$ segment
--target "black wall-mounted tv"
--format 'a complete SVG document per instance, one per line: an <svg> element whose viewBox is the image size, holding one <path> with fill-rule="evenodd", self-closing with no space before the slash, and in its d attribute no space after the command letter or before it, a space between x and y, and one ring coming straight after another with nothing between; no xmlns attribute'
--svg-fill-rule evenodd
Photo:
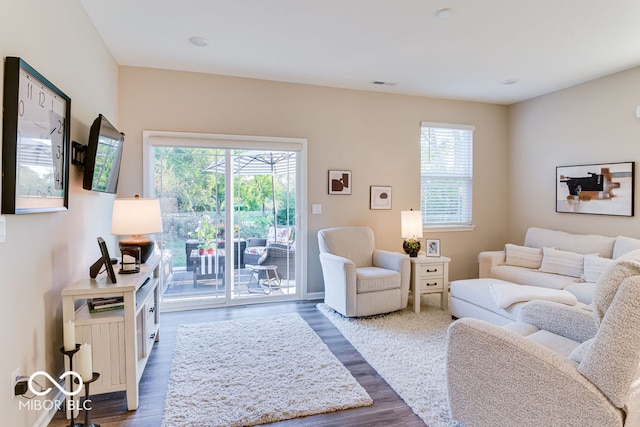
<svg viewBox="0 0 640 427"><path fill-rule="evenodd" d="M89 138L84 159L84 171L83 188L89 190L111 193L117 193L117 188L124 141L124 134L120 132L101 114L95 120L91 126Z"/></svg>

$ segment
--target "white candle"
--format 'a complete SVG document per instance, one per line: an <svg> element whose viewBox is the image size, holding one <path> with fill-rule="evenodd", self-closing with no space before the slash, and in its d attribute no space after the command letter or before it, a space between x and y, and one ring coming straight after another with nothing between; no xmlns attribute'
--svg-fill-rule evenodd
<svg viewBox="0 0 640 427"><path fill-rule="evenodd" d="M92 364L91 345L87 343L80 345L79 355L78 366L78 373L81 377L83 381L90 381L93 376Z"/></svg>
<svg viewBox="0 0 640 427"><path fill-rule="evenodd" d="M123 271L128 271L135 270L135 257L125 254L122 261L123 265Z"/></svg>
<svg viewBox="0 0 640 427"><path fill-rule="evenodd" d="M70 351L76 349L75 332L75 325L73 321L69 320L63 324L63 331L64 351Z"/></svg>

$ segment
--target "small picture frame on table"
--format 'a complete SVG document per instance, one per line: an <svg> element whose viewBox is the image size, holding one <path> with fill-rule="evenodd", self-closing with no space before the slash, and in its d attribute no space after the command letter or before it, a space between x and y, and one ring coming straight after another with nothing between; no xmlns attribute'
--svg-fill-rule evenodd
<svg viewBox="0 0 640 427"><path fill-rule="evenodd" d="M427 258L428 257L440 257L441 253L440 246L440 240L438 239L426 239L426 246L425 250Z"/></svg>

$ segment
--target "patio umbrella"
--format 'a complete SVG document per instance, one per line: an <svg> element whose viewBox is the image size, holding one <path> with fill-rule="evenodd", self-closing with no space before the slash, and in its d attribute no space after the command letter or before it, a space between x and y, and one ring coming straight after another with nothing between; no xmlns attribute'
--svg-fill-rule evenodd
<svg viewBox="0 0 640 427"><path fill-rule="evenodd" d="M275 192L275 183L274 176L279 173L285 173L291 170L295 165L294 160L295 152L261 151L246 151L239 154L233 155L233 170L234 174L246 176L267 175L271 176L272 195L273 205L274 229L277 237L277 220ZM207 172L220 173L225 173L225 157L213 162L203 170Z"/></svg>

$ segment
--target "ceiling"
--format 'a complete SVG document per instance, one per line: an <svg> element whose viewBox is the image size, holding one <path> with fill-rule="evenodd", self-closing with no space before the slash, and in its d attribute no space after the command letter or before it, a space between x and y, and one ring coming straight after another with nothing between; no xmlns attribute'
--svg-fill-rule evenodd
<svg viewBox="0 0 640 427"><path fill-rule="evenodd" d="M179 70L382 92L507 104L517 102L640 65L640 0L294 0L80 0L119 65ZM199 47L188 42L193 35L208 40L208 46ZM373 84L374 80L393 84Z"/></svg>

